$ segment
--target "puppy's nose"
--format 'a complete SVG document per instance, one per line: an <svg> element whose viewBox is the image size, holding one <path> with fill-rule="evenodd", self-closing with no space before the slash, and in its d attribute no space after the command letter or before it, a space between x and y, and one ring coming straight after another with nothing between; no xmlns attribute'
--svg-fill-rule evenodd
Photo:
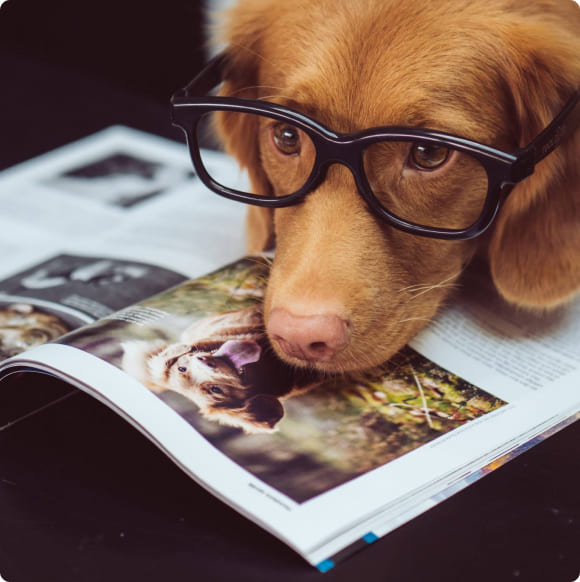
<svg viewBox="0 0 580 582"><path fill-rule="evenodd" d="M282 308L275 308L271 313L268 321L267 330L271 339L277 342L282 350L289 356L307 361L316 361L327 362L331 360L348 345L348 326L345 320L334 314L306 315L297 316Z"/></svg>

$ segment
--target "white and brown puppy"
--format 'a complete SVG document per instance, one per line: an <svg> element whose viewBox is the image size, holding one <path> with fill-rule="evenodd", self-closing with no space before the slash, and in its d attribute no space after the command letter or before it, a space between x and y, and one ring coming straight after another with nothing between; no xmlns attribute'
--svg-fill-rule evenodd
<svg viewBox="0 0 580 582"><path fill-rule="evenodd" d="M183 395L195 403L204 417L227 426L242 428L246 433L272 432L284 414L283 399L314 386L319 381L316 374L293 369L281 361L273 352L263 331L261 308L256 307L210 316L193 324L182 333L179 343L169 344L162 341L135 341L123 343L122 368L155 392L172 390Z"/></svg>

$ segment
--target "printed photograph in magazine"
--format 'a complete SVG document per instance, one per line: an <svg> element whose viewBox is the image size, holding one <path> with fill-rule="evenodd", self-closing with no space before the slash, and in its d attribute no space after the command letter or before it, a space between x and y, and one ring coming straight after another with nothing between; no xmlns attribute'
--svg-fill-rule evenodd
<svg viewBox="0 0 580 582"><path fill-rule="evenodd" d="M251 256L197 280L182 285L109 316L100 322L66 336L63 342L91 353L129 373L183 417L217 449L252 474L299 504L383 465L452 430L503 406L505 402L438 366L410 348L403 349L391 361L371 371L332 378L287 366L275 356L264 335L260 305L268 271L268 259Z"/></svg>
<svg viewBox="0 0 580 582"><path fill-rule="evenodd" d="M118 150L79 167L74 167L43 181L46 185L72 195L90 199L99 203L125 208L130 208L155 196L162 194L171 188L195 176L193 171L185 169L179 165L172 165Z"/></svg>

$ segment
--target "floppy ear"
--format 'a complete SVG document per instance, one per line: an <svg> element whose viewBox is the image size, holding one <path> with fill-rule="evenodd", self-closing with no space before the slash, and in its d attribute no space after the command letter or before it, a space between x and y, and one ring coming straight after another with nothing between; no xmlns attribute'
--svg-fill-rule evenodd
<svg viewBox="0 0 580 582"><path fill-rule="evenodd" d="M258 394L249 400L244 410L244 418L247 424L243 425L246 432L270 432L274 431L277 424L282 418L284 414L284 410L280 400L272 395L264 394Z"/></svg>
<svg viewBox="0 0 580 582"><path fill-rule="evenodd" d="M246 365L259 361L262 351L260 346L255 340L244 339L238 340L232 339L225 342L214 354L215 357L227 357L238 371Z"/></svg>
<svg viewBox="0 0 580 582"><path fill-rule="evenodd" d="M262 1L254 6L247 2L243 9L235 7L226 13L226 24L221 35L228 46L226 50L227 62L224 73L225 80L218 95L224 96L259 99L259 72L262 59L260 46L263 32L275 10L268 10ZM223 144L226 152L236 158L241 167L247 170L253 191L257 193L270 194L271 186L261 166L256 119L250 116L233 115L228 112L221 112L216 115L215 124L217 133ZM274 245L273 213L271 209L249 206L246 223L247 237L247 249L249 253L272 249Z"/></svg>
<svg viewBox="0 0 580 582"><path fill-rule="evenodd" d="M249 399L242 408L214 407L200 407L201 414L207 419L225 426L240 428L247 434L257 434L272 433L277 430L277 425L284 415L284 409L279 399L273 395L267 394L257 394Z"/></svg>
<svg viewBox="0 0 580 582"><path fill-rule="evenodd" d="M515 187L499 215L488 248L491 273L497 289L508 301L529 308L549 308L569 300L580 288L580 129L537 165L533 175ZM528 145L554 118L574 91L580 87L580 40L577 33L580 27L580 10L570 2L572 13L567 23L561 13L559 26L548 25L548 18L526 29L523 25L510 32L513 54L510 59L510 68L503 75L513 103L515 142L522 146Z"/></svg>

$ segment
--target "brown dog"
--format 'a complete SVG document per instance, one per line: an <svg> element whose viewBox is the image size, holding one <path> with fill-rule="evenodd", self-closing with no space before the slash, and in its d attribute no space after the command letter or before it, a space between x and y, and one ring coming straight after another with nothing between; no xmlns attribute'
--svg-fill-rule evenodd
<svg viewBox="0 0 580 582"><path fill-rule="evenodd" d="M260 308L256 306L241 310L213 315L194 323L182 333L179 343L168 344L163 341L130 341L123 344L122 368L155 392L172 390L181 394L196 404L201 414L209 420L218 422L223 425L241 428L247 433L273 432L284 414L282 400L313 387L320 382L316 373L294 369L282 362L272 351L263 332L263 322Z"/></svg>
<svg viewBox="0 0 580 582"><path fill-rule="evenodd" d="M243 0L228 13L223 36L229 63L221 95L261 99L289 106L340 132L354 132L377 126L423 127L452 133L510 152L531 142L546 127L580 84L580 8L571 0L359 0ZM276 254L265 299L264 315L270 339L280 356L291 364L335 372L375 365L389 358L430 320L456 284L463 269L478 252L488 257L492 279L500 293L509 301L527 308L550 308L570 299L580 286L580 130L539 164L532 176L516 186L489 231L472 241L449 241L426 238L399 231L373 216L357 191L352 174L344 165L333 165L320 185L296 206L274 210L251 206L248 218L249 250L259 251L276 245ZM284 191L284 174L277 174L258 144L257 127L235 122L225 113L217 123L226 148L248 171L255 193ZM458 219L467 211L458 192L443 188L437 193L438 211ZM419 183L406 201L408 207L420 213L422 189ZM389 173L389 167L370 167L374 174Z"/></svg>

